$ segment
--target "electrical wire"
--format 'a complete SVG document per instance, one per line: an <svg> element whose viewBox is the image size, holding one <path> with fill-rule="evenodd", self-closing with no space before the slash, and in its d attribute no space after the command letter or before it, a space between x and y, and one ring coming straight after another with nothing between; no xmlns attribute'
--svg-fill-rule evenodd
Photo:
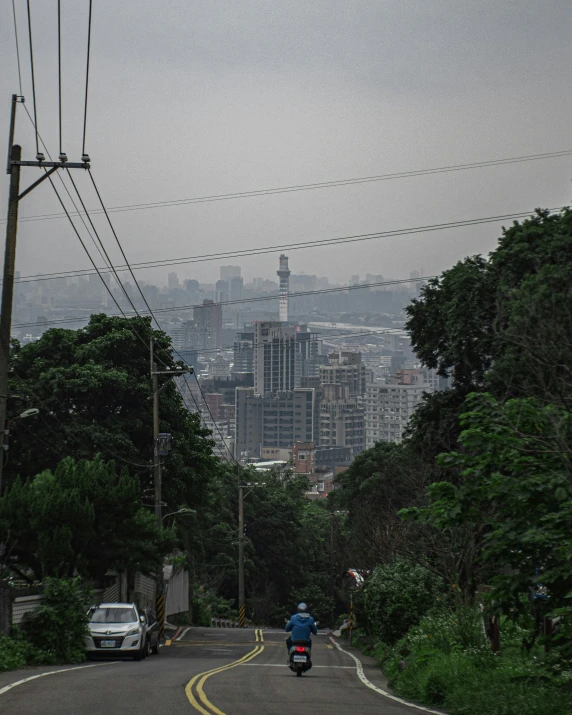
<svg viewBox="0 0 572 715"><path fill-rule="evenodd" d="M13 18L14 26L15 40L17 63L18 76L19 84L20 96L23 96L22 81L21 68L19 46L17 24L17 20L15 4L15 0L12 0Z"/></svg>
<svg viewBox="0 0 572 715"><path fill-rule="evenodd" d="M373 240L381 238L400 237L423 233L467 227L510 220L514 220L534 214L534 210L528 210L508 214L425 225L409 228L388 230L362 234L275 245L257 248L198 255L194 256L136 263L131 265L131 270L140 270L159 267L168 267L177 265L233 259L280 252L316 248L330 247L335 245ZM89 269L77 269L70 271L63 271L44 274L33 274L19 278L17 282L31 282L61 278L84 277L94 273ZM114 267L118 272L129 270L126 265ZM551 212L565 210L565 206L546 209Z"/></svg>
<svg viewBox="0 0 572 715"><path fill-rule="evenodd" d="M278 194L330 188L408 178L514 164L572 156L572 148L558 151L498 159L392 173L388 174L361 177L272 188L195 197L117 206L108 208L109 213L152 209L219 201L231 200ZM32 221L56 219L65 217L63 213L56 213L22 217L20 221Z"/></svg>
<svg viewBox="0 0 572 715"><path fill-rule="evenodd" d="M154 315L152 310L142 290L128 261L122 245L112 223L90 168L89 174L95 191L99 200L119 249L132 278L149 313L155 321L158 328L162 329ZM114 272L117 277L117 273L114 270Z"/></svg>
<svg viewBox="0 0 572 715"><path fill-rule="evenodd" d="M82 198L77 186L69 169L67 170L68 175L84 211L89 221L93 231L101 248L117 282L125 296L127 300L138 317L141 317L136 307L119 277L115 269L107 251L100 237Z"/></svg>
<svg viewBox="0 0 572 715"><path fill-rule="evenodd" d="M59 148L60 156L62 153L62 82L61 59L61 0L58 0L57 5L58 36L58 94L59 116Z"/></svg>
<svg viewBox="0 0 572 715"><path fill-rule="evenodd" d="M92 0L89 0L89 7L88 31L87 48L86 71L85 93L84 114L82 149L82 155L85 154L86 132L88 97L89 78L90 60L91 40L92 18Z"/></svg>
<svg viewBox="0 0 572 715"><path fill-rule="evenodd" d="M95 246L106 267L104 270L106 273L110 270L103 254L89 230L83 217L79 211L69 190L60 173L58 171L57 175L75 210L75 215L79 216L87 232ZM52 161L52 157L40 133L38 133L39 140L50 161ZM34 127L34 121L25 104L24 103L23 107L33 127ZM90 274L95 275L96 273L92 271Z"/></svg>
<svg viewBox="0 0 572 715"><path fill-rule="evenodd" d="M35 84L34 59L32 37L32 27L30 5L30 0L27 0L27 11L28 23L29 39L30 55L31 75L33 99L34 121L35 135L36 149L36 153L39 154L38 128L37 119L36 92Z"/></svg>

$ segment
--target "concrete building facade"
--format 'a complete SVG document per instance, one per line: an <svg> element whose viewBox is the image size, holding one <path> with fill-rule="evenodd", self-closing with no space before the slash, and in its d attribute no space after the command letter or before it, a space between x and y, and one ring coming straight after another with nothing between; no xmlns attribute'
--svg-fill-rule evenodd
<svg viewBox="0 0 572 715"><path fill-rule="evenodd" d="M303 388L296 389L290 392L285 392L264 396L256 393L254 388L236 388L236 424L235 457L244 461L259 459L263 450L268 448L291 449L296 442L315 442L318 436L319 426L319 404L315 390Z"/></svg>
<svg viewBox="0 0 572 715"><path fill-rule="evenodd" d="M388 384L368 384L366 388L365 407L365 413L366 449L372 448L378 441L393 442L401 442L406 427L417 406L421 401L424 392L430 392L430 387L427 383L415 384Z"/></svg>

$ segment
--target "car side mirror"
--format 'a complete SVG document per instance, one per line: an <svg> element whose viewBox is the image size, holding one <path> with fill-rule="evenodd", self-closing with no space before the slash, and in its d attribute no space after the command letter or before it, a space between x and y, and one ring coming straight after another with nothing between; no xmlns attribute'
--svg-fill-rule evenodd
<svg viewBox="0 0 572 715"><path fill-rule="evenodd" d="M144 624L145 622L145 618L142 614L140 617L140 622Z"/></svg>

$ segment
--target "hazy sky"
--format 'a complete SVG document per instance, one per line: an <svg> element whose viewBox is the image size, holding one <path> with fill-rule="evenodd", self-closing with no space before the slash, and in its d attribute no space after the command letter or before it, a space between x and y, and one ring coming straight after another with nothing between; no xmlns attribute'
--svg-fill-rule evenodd
<svg viewBox="0 0 572 715"><path fill-rule="evenodd" d="M87 144L95 177L108 207L382 174L567 149L571 148L572 95L570 91L572 6L569 0L338 0L160 0L94 0ZM112 214L130 260L134 262L403 228L562 205L572 198L572 157L530 163L304 192ZM416 268L433 275L468 254L492 250L501 229L497 224L326 248L289 251L291 271L326 275L340 281L369 272L400 278ZM71 160L80 160L88 0L63 0L64 148ZM53 154L57 154L57 86L56 3L51 0L32 0L39 129ZM17 267L25 274L89 266L88 262L66 219L20 223ZM11 2L0 5L0 137L6 142L10 95L18 90ZM16 0L26 106L33 111L25 0ZM61 211L51 187L45 184L22 202L21 216ZM245 278L276 276L277 254L222 262L242 264ZM217 279L220 261L177 267L180 278ZM17 137L27 158L34 158L35 146L28 118L20 112ZM88 177L78 170L74 175L89 208L97 205ZM166 271L141 271L141 280L166 279ZM5 207L9 177L2 175L0 200ZM112 238L100 216L96 222L111 249ZM23 170L23 186L37 178L37 169Z"/></svg>

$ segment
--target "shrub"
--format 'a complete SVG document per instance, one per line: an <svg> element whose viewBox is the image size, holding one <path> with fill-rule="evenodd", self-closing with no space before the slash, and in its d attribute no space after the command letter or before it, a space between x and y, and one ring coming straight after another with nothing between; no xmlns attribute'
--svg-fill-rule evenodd
<svg viewBox="0 0 572 715"><path fill-rule="evenodd" d="M4 636L0 636L0 672L19 668L25 665L27 661L26 643Z"/></svg>
<svg viewBox="0 0 572 715"><path fill-rule="evenodd" d="M425 568L403 559L396 559L393 563L377 567L366 583L363 597L366 620L373 635L387 644L393 644L403 637L410 627L416 625L424 614L445 601L445 586L442 580Z"/></svg>
<svg viewBox="0 0 572 715"><path fill-rule="evenodd" d="M89 593L82 584L81 579L62 579L48 578L43 585L43 598L39 607L26 615L22 625L22 631L29 643L42 653L42 662L49 663L81 662L85 659L84 638L87 633L87 608L91 600Z"/></svg>

